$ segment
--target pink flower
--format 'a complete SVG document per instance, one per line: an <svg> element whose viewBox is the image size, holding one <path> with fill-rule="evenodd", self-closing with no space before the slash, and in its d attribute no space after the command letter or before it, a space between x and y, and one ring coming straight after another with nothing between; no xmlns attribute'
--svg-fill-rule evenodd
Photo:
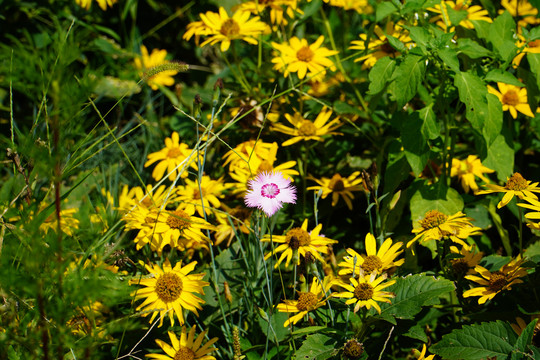
<svg viewBox="0 0 540 360"><path fill-rule="evenodd" d="M291 185L291 180L284 178L281 172L274 172L270 173L266 172L261 172L252 180L248 181L248 191L244 199L246 206L251 207L256 207L264 211L268 216L272 216L275 212L281 208L283 202L288 203L296 203L296 188Z"/></svg>

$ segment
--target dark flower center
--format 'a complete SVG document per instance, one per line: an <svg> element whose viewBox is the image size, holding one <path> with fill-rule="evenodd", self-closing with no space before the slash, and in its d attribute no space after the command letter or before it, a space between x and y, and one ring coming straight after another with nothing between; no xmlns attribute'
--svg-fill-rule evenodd
<svg viewBox="0 0 540 360"><path fill-rule="evenodd" d="M330 189L335 192L340 192L344 190L346 188L345 187L344 183L340 174L335 174L330 181L329 186Z"/></svg>
<svg viewBox="0 0 540 360"><path fill-rule="evenodd" d="M345 344L343 350L343 355L347 358L351 360L355 360L359 359L362 355L364 351L363 344L359 342L355 339L349 339Z"/></svg>
<svg viewBox="0 0 540 360"><path fill-rule="evenodd" d="M169 217L167 218L166 223L171 229L177 229L181 231L185 230L185 229L190 227L191 222L190 221L190 217L188 214L181 210L177 210L170 213Z"/></svg>
<svg viewBox="0 0 540 360"><path fill-rule="evenodd" d="M420 221L420 225L425 229L429 229L437 227L445 223L448 217L448 216L442 213L437 210L430 210L425 214L425 218L424 219Z"/></svg>
<svg viewBox="0 0 540 360"><path fill-rule="evenodd" d="M452 261L452 268L455 274L460 277L464 275L468 272L470 268L467 262L463 259L457 259Z"/></svg>
<svg viewBox="0 0 540 360"><path fill-rule="evenodd" d="M527 189L528 183L527 185L527 181L523 178L521 174L516 172L509 178L506 185L505 184L505 189L510 190L518 191Z"/></svg>
<svg viewBox="0 0 540 360"><path fill-rule="evenodd" d="M318 301L317 296L316 294L309 292L301 292L298 299L297 306L296 306L299 311L310 311L314 310L316 306Z"/></svg>
<svg viewBox="0 0 540 360"><path fill-rule="evenodd" d="M497 292L502 290L507 284L507 282L505 274L499 271L496 271L491 274L489 281L489 289L494 292Z"/></svg>
<svg viewBox="0 0 540 360"><path fill-rule="evenodd" d="M195 358L195 353L190 349L184 346L180 346L173 358L175 360L194 360Z"/></svg>
<svg viewBox="0 0 540 360"><path fill-rule="evenodd" d="M156 280L155 291L157 295L163 302L168 303L172 302L179 298L182 292L183 287L183 283L179 276L174 273L170 272L162 275Z"/></svg>
<svg viewBox="0 0 540 360"><path fill-rule="evenodd" d="M382 261L378 256L374 255L370 255L365 258L363 263L361 266L365 273L370 274L375 270L378 270L382 268L383 263Z"/></svg>
<svg viewBox="0 0 540 360"><path fill-rule="evenodd" d="M364 300L364 301L372 299L374 293L374 289L373 288L370 284L366 283L361 283L355 287L354 292L354 297L358 299L359 300Z"/></svg>
<svg viewBox="0 0 540 360"><path fill-rule="evenodd" d="M240 32L240 28L238 24L235 20L231 19L227 19L222 25L220 29L220 33L225 36L227 37L238 34Z"/></svg>
<svg viewBox="0 0 540 360"><path fill-rule="evenodd" d="M513 90L509 90L503 95L502 102L502 103L507 105L514 106L518 105L519 103L519 97L517 92Z"/></svg>
<svg viewBox="0 0 540 360"><path fill-rule="evenodd" d="M297 59L304 62L311 62L315 54L314 53L309 47L305 46L303 47L297 51L296 55Z"/></svg>
<svg viewBox="0 0 540 360"><path fill-rule="evenodd" d="M298 134L301 136L306 136L304 137L316 135L317 128L315 126L310 120L303 120L301 124L298 129Z"/></svg>
<svg viewBox="0 0 540 360"><path fill-rule="evenodd" d="M294 228L290 230L289 230L286 235L286 241L291 249L295 250L302 246L305 246L310 244L310 240L311 240L309 233L301 228Z"/></svg>

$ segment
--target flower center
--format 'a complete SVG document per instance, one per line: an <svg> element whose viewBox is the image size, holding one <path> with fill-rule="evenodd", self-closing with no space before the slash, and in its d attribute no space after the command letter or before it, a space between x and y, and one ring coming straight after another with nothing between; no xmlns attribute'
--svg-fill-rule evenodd
<svg viewBox="0 0 540 360"><path fill-rule="evenodd" d="M274 198L278 195L279 195L280 191L279 187L275 184L273 183L269 183L264 185L263 185L261 189L261 195L267 198L273 199Z"/></svg>
<svg viewBox="0 0 540 360"><path fill-rule="evenodd" d="M396 49L391 46L388 41L385 41L382 45L381 43L380 50L383 52L389 55L393 55L397 53Z"/></svg>
<svg viewBox="0 0 540 360"><path fill-rule="evenodd" d="M301 136L312 136L316 135L317 128L315 126L312 121L308 120L303 120L301 124L298 129L298 134Z"/></svg>
<svg viewBox="0 0 540 360"><path fill-rule="evenodd" d="M374 255L370 255L365 258L363 263L360 267L366 272L364 273L370 274L375 270L381 269L383 264L382 261L378 256Z"/></svg>
<svg viewBox="0 0 540 360"><path fill-rule="evenodd" d="M191 349L184 346L180 346L179 350L177 350L176 354L175 354L173 359L176 360L194 360L195 358L195 353Z"/></svg>
<svg viewBox="0 0 540 360"><path fill-rule="evenodd" d="M301 292L298 299L297 306L296 306L299 311L310 311L314 310L317 303L318 302L317 295L313 293L309 292Z"/></svg>
<svg viewBox="0 0 540 360"><path fill-rule="evenodd" d="M167 157L170 158L178 158L182 153L181 149L178 147L173 147L175 148L170 148L167 153Z"/></svg>
<svg viewBox="0 0 540 360"><path fill-rule="evenodd" d="M507 105L514 106L518 105L519 103L519 97L515 90L509 90L503 95L502 102L502 103Z"/></svg>
<svg viewBox="0 0 540 360"><path fill-rule="evenodd" d="M470 267L464 259L458 259L452 261L452 268L456 275L460 276L460 277L464 275L468 272Z"/></svg>
<svg viewBox="0 0 540 360"><path fill-rule="evenodd" d="M489 281L489 289L492 291L497 292L502 290L507 284L507 282L505 274L499 271L497 271L492 273L490 278Z"/></svg>
<svg viewBox="0 0 540 360"><path fill-rule="evenodd" d="M530 42L529 41L528 46L530 48L536 48L540 47L540 40L535 40Z"/></svg>
<svg viewBox="0 0 540 360"><path fill-rule="evenodd" d="M235 20L231 19L227 19L222 25L220 29L220 33L227 37L238 34L240 30L240 28L238 24Z"/></svg>
<svg viewBox="0 0 540 360"><path fill-rule="evenodd" d="M343 350L343 354L344 354L346 358L353 360L359 359L362 355L364 351L363 344L359 342L355 339L349 339L345 344Z"/></svg>
<svg viewBox="0 0 540 360"><path fill-rule="evenodd" d="M166 224L172 229L177 229L181 231L182 231L189 227L191 223L190 222L190 217L188 214L181 210L176 210L178 211L171 212L169 216L166 221Z"/></svg>
<svg viewBox="0 0 540 360"><path fill-rule="evenodd" d="M267 172L268 173L273 171L274 170L272 164L267 160L263 160L259 166L257 170L258 173L265 172Z"/></svg>
<svg viewBox="0 0 540 360"><path fill-rule="evenodd" d="M155 287L155 291L159 299L166 303L172 302L179 298L183 288L183 282L177 274L170 272L168 272L159 277L156 281Z"/></svg>
<svg viewBox="0 0 540 360"><path fill-rule="evenodd" d="M301 228L294 228L290 230L289 230L286 235L286 241L291 249L295 250L302 246L305 246L310 244L310 240L311 240L309 233Z"/></svg>
<svg viewBox="0 0 540 360"><path fill-rule="evenodd" d="M202 188L201 187L200 192L198 188L194 188L196 189L193 189L193 199L201 199L201 194L203 199L204 198L206 194L206 192L204 188Z"/></svg>
<svg viewBox="0 0 540 360"><path fill-rule="evenodd" d="M374 289L373 288L370 284L366 283L360 283L354 290L354 296L359 300L364 300L364 301L372 299L374 293Z"/></svg>
<svg viewBox="0 0 540 360"><path fill-rule="evenodd" d="M340 174L335 174L330 181L329 186L330 189L335 192L340 192L344 190L345 190L345 186L341 176Z"/></svg>
<svg viewBox="0 0 540 360"><path fill-rule="evenodd" d="M430 210L425 214L425 218L424 219L420 221L420 225L425 229L429 229L437 227L445 223L446 219L447 221L448 216L442 213L437 210Z"/></svg>
<svg viewBox="0 0 540 360"><path fill-rule="evenodd" d="M518 191L527 189L528 183L527 185L527 181L523 178L521 174L516 172L509 178L506 185L505 184L505 189L510 190Z"/></svg>
<svg viewBox="0 0 540 360"><path fill-rule="evenodd" d="M315 54L314 53L309 47L305 46L303 47L297 51L296 55L297 59L304 62L311 62Z"/></svg>

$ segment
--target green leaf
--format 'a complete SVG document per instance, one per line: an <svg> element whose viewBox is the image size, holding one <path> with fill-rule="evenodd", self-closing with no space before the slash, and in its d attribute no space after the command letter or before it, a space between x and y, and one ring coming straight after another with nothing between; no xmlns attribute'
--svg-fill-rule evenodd
<svg viewBox="0 0 540 360"><path fill-rule="evenodd" d="M466 105L466 117L473 127L475 129L481 133L484 125L484 120L488 115L488 106L486 97L487 95L487 88L481 79L477 76L469 72L464 72L456 74L454 81L455 86L458 88L459 96L460 100Z"/></svg>
<svg viewBox="0 0 540 360"><path fill-rule="evenodd" d="M428 30L423 27L407 26L408 27L404 27L409 31L409 35L412 40L418 45L423 46L421 47L425 48L432 38L432 36L428 31Z"/></svg>
<svg viewBox="0 0 540 360"><path fill-rule="evenodd" d="M414 112L410 114L405 114L404 120L402 118L401 134L402 144L404 148L406 157L414 173L418 175L423 171L429 159L429 148L427 144L427 140L422 136L422 129L424 122L419 112Z"/></svg>
<svg viewBox="0 0 540 360"><path fill-rule="evenodd" d="M390 1L384 1L386 2L379 3L377 7L376 14L376 18L375 22L378 22L385 18L391 14L397 11L399 9Z"/></svg>
<svg viewBox="0 0 540 360"><path fill-rule="evenodd" d="M280 342L286 338L290 331L288 328L283 326L285 322L289 317L288 313L282 312L274 312L271 316L263 310L264 309L259 308L259 324L263 332L270 340L276 344Z"/></svg>
<svg viewBox="0 0 540 360"><path fill-rule="evenodd" d="M411 319L422 310L422 306L431 306L439 303L439 297L455 290L453 282L442 278L438 279L432 276L428 276L424 274L416 274L401 278L396 279L396 283L387 289L395 294L391 304L385 303L381 305L382 314L386 316L390 315L402 319Z"/></svg>
<svg viewBox="0 0 540 360"><path fill-rule="evenodd" d="M398 66L395 72L394 90L393 93L399 107L402 107L417 94L419 84L422 82L424 76L426 67L424 58L411 52L405 56L405 60Z"/></svg>
<svg viewBox="0 0 540 360"><path fill-rule="evenodd" d="M412 196L410 202L411 216L413 223L424 218L426 212L432 210L437 210L447 215L452 215L462 210L464 206L463 200L459 193L455 189L446 187L439 183L435 184L429 185L424 185L417 190Z"/></svg>
<svg viewBox="0 0 540 360"><path fill-rule="evenodd" d="M437 121L436 116L433 110L433 104L429 105L431 106L427 106L419 110L419 115L423 122L422 126L421 131L424 137L431 140L437 139L440 135L440 126Z"/></svg>
<svg viewBox="0 0 540 360"><path fill-rule="evenodd" d="M437 50L437 54L440 59L452 70L456 73L460 73L459 62L457 55L457 53L454 49L447 47L440 49Z"/></svg>
<svg viewBox="0 0 540 360"><path fill-rule="evenodd" d="M540 89L540 54L532 53L527 53L527 60L528 60L531 72L535 75L537 81L537 85Z"/></svg>
<svg viewBox="0 0 540 360"><path fill-rule="evenodd" d="M515 344L515 350L522 352L527 352L527 348L529 344L531 344L534 333L535 326L538 320L539 319L534 319L534 320L530 322L522 332L517 341Z"/></svg>
<svg viewBox="0 0 540 360"><path fill-rule="evenodd" d="M496 171L498 179L505 182L507 177L512 175L514 167L514 151L512 147L508 145L507 141L503 135L499 135L487 149L487 155L482 164L487 167Z"/></svg>
<svg viewBox="0 0 540 360"><path fill-rule="evenodd" d="M11 360L20 360L20 355L15 351L11 345L10 344L7 350L8 359Z"/></svg>
<svg viewBox="0 0 540 360"><path fill-rule="evenodd" d="M296 359L309 360L325 360L333 356L337 353L336 345L336 341L330 337L322 334L315 334L308 336L296 353Z"/></svg>
<svg viewBox="0 0 540 360"><path fill-rule="evenodd" d="M515 77L515 76L508 72L500 69L493 69L487 73L484 79L487 82L501 82L513 85L520 87L522 87L525 85L520 81Z"/></svg>
<svg viewBox="0 0 540 360"><path fill-rule="evenodd" d="M424 329L425 325L416 324L409 328L407 332L402 335L406 336L412 338L412 339L416 339L424 343L427 343L429 339L428 338L426 334Z"/></svg>
<svg viewBox="0 0 540 360"><path fill-rule="evenodd" d="M298 335L314 333L322 330L329 329L327 326L308 326L310 327L301 328L292 332L292 335Z"/></svg>
<svg viewBox="0 0 540 360"><path fill-rule="evenodd" d="M471 39L465 38L459 38L458 41L458 52L463 53L472 59L487 57L491 55L490 51L484 47L480 45L475 41Z"/></svg>
<svg viewBox="0 0 540 360"><path fill-rule="evenodd" d="M486 39L491 43L504 61L510 61L517 50L513 37L516 28L516 24L511 14L507 10L504 13L497 17L489 27L489 34Z"/></svg>
<svg viewBox="0 0 540 360"><path fill-rule="evenodd" d="M508 323L498 321L479 324L480 325L465 326L461 329L455 330L448 334L442 337L441 341L431 347L430 351L448 360L476 360L485 359L489 357L503 359L507 358L514 349L513 345L518 337Z"/></svg>
<svg viewBox="0 0 540 360"><path fill-rule="evenodd" d="M369 73L369 79L370 81L368 94L373 95L377 94L385 89L388 83L391 79L395 69L396 65L396 61L390 57L383 57L375 63Z"/></svg>
<svg viewBox="0 0 540 360"><path fill-rule="evenodd" d="M482 134L488 146L492 144L501 133L502 128L503 124L503 116L502 105L496 96L492 94L488 93L486 97L488 102L488 115L485 120L483 129L482 130Z"/></svg>

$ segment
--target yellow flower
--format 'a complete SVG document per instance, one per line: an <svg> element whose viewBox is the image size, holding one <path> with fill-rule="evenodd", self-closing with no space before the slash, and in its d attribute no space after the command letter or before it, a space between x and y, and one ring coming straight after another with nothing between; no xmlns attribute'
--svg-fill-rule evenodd
<svg viewBox="0 0 540 360"><path fill-rule="evenodd" d="M361 184L362 180L359 176L361 172L358 171L353 173L345 179L338 173L334 174L332 178L323 177L320 179L316 179L310 176L310 179L318 183L320 186L312 186L307 188L307 190L313 190L317 191L322 190L322 199L325 199L328 195L332 194L332 206L336 206L340 197L342 197L350 211L353 208L352 203L354 196L352 192L364 189L358 185Z"/></svg>
<svg viewBox="0 0 540 360"><path fill-rule="evenodd" d="M284 322L284 327L287 327L290 323L295 324L311 311L313 311L320 307L325 305L327 296L325 295L329 290L332 284L328 281L322 280L325 284L324 289L318 278L314 277L312 283L308 292L299 292L297 300L284 300L284 302L277 305L277 309L279 312L298 313Z"/></svg>
<svg viewBox="0 0 540 360"><path fill-rule="evenodd" d="M310 141L308 140L324 141L322 136L327 135L337 135L338 133L333 131L343 125L340 121L338 117L328 122L332 114L332 109L323 108L314 121L305 119L301 114L296 113L292 116L285 113L285 117L289 123L294 127L292 128L288 127L279 123L274 124L271 128L274 130L294 137L282 143L282 146L288 146L296 143L300 141Z"/></svg>
<svg viewBox="0 0 540 360"><path fill-rule="evenodd" d="M423 344L422 350L421 352L415 349L412 350L414 357L415 355L416 360L434 360L435 355L424 356L426 355L427 348L425 344Z"/></svg>
<svg viewBox="0 0 540 360"><path fill-rule="evenodd" d="M438 4L431 8L426 9L435 13L442 14L431 19L432 22L436 22L443 30L453 31L453 28L456 24L451 23L447 8L457 11L466 11L467 13L466 17L457 24L468 29L474 29L474 26L471 20L482 21L492 23L492 19L488 15L488 11L483 9L478 5L468 6L469 0L459 0L455 1L444 1L440 2L444 5L443 11L441 11L441 5Z"/></svg>
<svg viewBox="0 0 540 360"><path fill-rule="evenodd" d="M523 268L521 266L525 260L521 258L521 254L518 257L512 260L497 271L491 272L479 265L474 268L481 276L471 275L464 276L465 278L483 286L470 289L463 293L463 297L480 297L478 301L479 304L483 304L488 300L490 300L503 290L511 290L512 286L523 282L520 278L527 275L527 271Z"/></svg>
<svg viewBox="0 0 540 360"><path fill-rule="evenodd" d="M231 184L225 184L222 178L215 180L211 179L208 175L204 175L200 184L196 181L185 179L186 185L177 187L178 200L184 203L186 210L191 211L192 208L196 210L201 217L204 217L205 211L206 214L213 213L215 209L220 208L221 204L219 199L225 196L225 191L233 185Z"/></svg>
<svg viewBox="0 0 540 360"><path fill-rule="evenodd" d="M285 13L289 19L295 18L295 13L301 15L303 14L302 10L298 8L298 0L268 0L262 1L252 0L240 4L237 9L250 12L252 14L257 15L267 11L269 12L271 23L277 25L287 25L288 21L284 15Z"/></svg>
<svg viewBox="0 0 540 360"><path fill-rule="evenodd" d="M202 233L202 230L214 230L213 226L203 219L193 216L194 212L194 208L179 208L175 211L163 210L155 210L139 213L133 212L132 222L136 225L127 225L130 227L141 228L135 240L137 250L141 249L144 245L149 243L152 251L157 251L160 256L164 248L167 244L172 248L176 248L182 251L187 250L191 251L202 248L207 248L210 241L207 236Z"/></svg>
<svg viewBox="0 0 540 360"><path fill-rule="evenodd" d="M144 190L139 186L131 188L131 189L125 184L119 197L119 206L116 208L123 213L126 213L125 217L129 218L129 212L137 206L141 206L150 209L157 209L162 207L163 203L168 202L172 202L176 200L176 195L170 188L163 185L156 187L147 184Z"/></svg>
<svg viewBox="0 0 540 360"><path fill-rule="evenodd" d="M280 244L271 252L265 255L265 261L273 255L277 253L282 253L275 265L276 269L286 257L286 262L285 266L288 266L292 258L295 264L300 265L300 257L310 256L324 263L324 260L319 253L326 254L329 252L328 246L338 241L319 235L322 228L322 224L317 225L314 229L309 232L307 230L309 220L305 219L301 227L292 228L284 235L271 237L267 234L261 241L267 242L271 241Z"/></svg>
<svg viewBox="0 0 540 360"><path fill-rule="evenodd" d="M529 203L518 203L517 205L534 211L525 213L525 218L529 220L534 220L539 221L535 223L533 222L527 222L527 226L533 229L540 230L540 206L540 201L534 199L529 197L524 197L523 200L525 200Z"/></svg>
<svg viewBox="0 0 540 360"><path fill-rule="evenodd" d="M101 338L105 338L105 331L101 326L105 320L104 313L108 312L108 308L98 301L94 301L89 305L75 308L75 313L66 323L73 334L81 336L92 335L96 335Z"/></svg>
<svg viewBox="0 0 540 360"><path fill-rule="evenodd" d="M523 200L526 197L536 200L539 198L533 193L540 193L540 187L538 187L538 182L532 183L524 178L521 174L516 172L509 178L507 178L507 182L504 187L493 184L486 184L485 186L488 190L480 190L475 194L478 195L500 192L505 193L501 201L498 203L497 208L501 208L505 206L516 196Z"/></svg>
<svg viewBox="0 0 540 360"><path fill-rule="evenodd" d="M232 40L242 40L253 45L258 45L257 37L269 30L267 25L260 21L260 17L256 16L250 19L250 12L238 9L231 18L224 8L220 7L218 13L209 11L204 14L200 14L201 22L196 22L190 26L188 24L188 31L184 34L183 39L188 40L194 35L211 36L200 45L203 47L209 44L213 45L221 42L220 48L223 53L228 50Z"/></svg>
<svg viewBox="0 0 540 360"><path fill-rule="evenodd" d="M540 39L535 40L527 42L522 35L518 34L518 40L516 43L516 45L519 49L517 54L512 61L512 64L516 67L520 65L521 61L525 55L529 53L534 54L540 54Z"/></svg>
<svg viewBox="0 0 540 360"><path fill-rule="evenodd" d="M171 345L159 339L155 341L167 355L157 354L147 354L146 357L161 360L213 360L217 359L209 354L217 350L215 347L210 347L218 340L217 336L211 339L203 345L202 344L207 334L208 330L204 331L195 338L195 334L196 326L194 325L187 334L185 326L182 327L181 332L180 339L178 339L174 332L168 331L168 335L171 342Z"/></svg>
<svg viewBox="0 0 540 360"><path fill-rule="evenodd" d="M268 143L258 140L248 140L238 145L226 153L223 157L225 160L223 167L228 165L231 172L237 167L249 170L251 172L255 172L261 165L265 161L271 164L277 159L276 156L278 147L277 143Z"/></svg>
<svg viewBox="0 0 540 360"><path fill-rule="evenodd" d="M478 234L479 228L473 226L470 221L473 219L467 217L461 211L451 216L446 215L437 210L431 210L426 213L424 219L419 221L420 227L412 230L413 233L418 234L406 244L409 249L416 241L423 243L432 240L440 240L444 238L448 238L457 243L464 245L468 245L463 241L470 236Z"/></svg>
<svg viewBox="0 0 540 360"><path fill-rule="evenodd" d="M194 261L183 267L181 261L175 264L174 269L171 265L169 259L166 259L162 269L158 264L150 265L144 265L146 269L150 274L150 277L138 279L130 280L130 284L137 284L145 287L132 292L131 296L135 296L135 300L146 299L137 307L137 311L142 310L142 317L152 313L150 321L151 324L159 313L160 317L160 322L158 326L161 327L166 314L169 318L171 323L171 327L174 326L175 315L181 325L183 325L185 320L185 312L190 311L194 313L198 316L198 310L202 309L201 304L205 304L203 300L194 294L199 294L204 295L203 287L210 285L203 280L205 273L193 274L189 274L195 267L198 262Z"/></svg>
<svg viewBox="0 0 540 360"><path fill-rule="evenodd" d="M524 87L518 87L513 85L497 82L499 91L488 85L488 91L493 94L497 96L499 100L502 104L503 111L510 111L511 116L515 119L517 118L517 111L518 111L530 117L535 117L528 103L527 93L527 89Z"/></svg>
<svg viewBox="0 0 540 360"><path fill-rule="evenodd" d="M349 254L342 259L345 260L337 265L341 268L338 273L339 275L358 274L361 268L366 274L370 274L375 270L379 275L394 267L400 266L404 263L404 259L393 261L404 251L400 248L404 245L400 242L393 244L392 239L389 238L385 240L379 250L376 249L376 240L372 234L368 233L365 238L366 255L360 255L354 250L349 248L345 250Z"/></svg>
<svg viewBox="0 0 540 360"><path fill-rule="evenodd" d="M479 263L483 256L483 252L476 252L476 245L469 245L467 244L462 246L461 250L455 246L451 246L450 249L451 253L459 255L463 257L457 258L453 258L450 260L453 271L459 278L463 277L464 275L468 275L476 273L474 269Z"/></svg>
<svg viewBox="0 0 540 360"><path fill-rule="evenodd" d="M355 304L354 310L355 314L361 307L365 307L369 310L372 306L381 314L381 309L377 302L382 302L391 303L390 298L395 296L393 293L382 290L389 286L394 284L395 280L383 282L387 277L386 273L378 277L377 276L377 272L375 271L370 274L365 274L361 270L359 278L351 277L348 284L339 280L335 283L339 286L345 289L347 291L332 294L335 297L348 298L345 304Z"/></svg>
<svg viewBox="0 0 540 360"><path fill-rule="evenodd" d="M524 331L528 324L525 320L520 317L516 317L516 324L511 324L512 329L516 332L517 335L521 335L523 331ZM540 345L540 321L537 321L535 327L533 331L533 335L532 344L536 346ZM538 314L534 314L530 315L530 321L532 321L540 319L540 314L536 313Z"/></svg>
<svg viewBox="0 0 540 360"><path fill-rule="evenodd" d="M74 236L74 231L78 229L80 221L73 216L78 212L78 209L72 208L68 209L62 209L60 212L60 230L69 236ZM52 212L41 224L39 228L42 231L47 234L49 230L58 231L58 221L57 214L54 209Z"/></svg>
<svg viewBox="0 0 540 360"><path fill-rule="evenodd" d="M332 60L328 58L338 53L338 51L330 50L325 47L321 47L325 37L321 35L311 46L306 39L300 39L297 37L292 37L288 43L279 44L272 41L273 48L278 51L272 61L275 64L274 69L284 72L285 78L291 73L297 73L299 79L303 79L309 71L309 77L315 76L319 78L325 75L327 68L334 70L335 66Z"/></svg>
<svg viewBox="0 0 540 360"><path fill-rule="evenodd" d="M538 13L538 9L534 6L527 0L502 0L501 4L514 18L521 17L518 21L518 31L521 31L521 28L527 28L528 25L536 25L540 23L540 18L537 17ZM503 14L504 10L502 9L498 12Z"/></svg>
<svg viewBox="0 0 540 360"><path fill-rule="evenodd" d="M169 63L166 59L167 51L163 50L153 49L151 54L149 55L146 47L142 44L141 49L141 57L134 58L135 66L139 70L139 74L142 78L146 78L148 84L153 90L157 90L160 85L170 86L174 84L174 80L173 76L177 74L178 70L165 70L157 72L156 74L147 78L144 76L148 71L155 67Z"/></svg>
<svg viewBox="0 0 540 360"><path fill-rule="evenodd" d="M251 224L250 222L253 211L243 206L227 210L227 213L216 212L216 218L219 224L216 226L215 237L215 241L214 246L218 245L226 240L227 242L226 246L229 247L233 239L238 236L237 231L248 235L250 232Z"/></svg>
<svg viewBox="0 0 540 360"><path fill-rule="evenodd" d="M116 0L96 0L99 6L102 10L106 10L107 6L111 7L118 1ZM93 0L75 0L78 5L87 10L89 10L91 6Z"/></svg>
<svg viewBox="0 0 540 360"><path fill-rule="evenodd" d="M159 151L148 155L148 160L143 167L147 167L158 161L158 163L152 172L152 176L156 181L160 180L167 174L170 181L174 181L178 174L179 175L184 178L188 176L187 170L189 166L196 170L198 169L196 162L196 152L183 143L179 144L179 136L177 132L173 132L171 138L167 137L165 140L165 147Z"/></svg>
<svg viewBox="0 0 540 360"><path fill-rule="evenodd" d="M369 14L373 13L373 7L369 4L368 0L325 0L325 2L329 3L331 6L340 7L346 10L354 10L360 14Z"/></svg>
<svg viewBox="0 0 540 360"><path fill-rule="evenodd" d="M475 176L478 177L485 182L489 184L489 179L483 175L486 173L492 173L495 171L482 165L480 159L475 155L469 155L466 160L461 160L454 158L452 160L451 177L457 176L461 183L461 185L467 194L471 188L475 194L479 189L477 183L476 185Z"/></svg>
<svg viewBox="0 0 540 360"><path fill-rule="evenodd" d="M354 60L355 62L364 61L362 68L364 69L373 67L378 60L386 56L395 57L400 56L400 52L391 45L388 40L387 35L389 35L395 38L401 42L407 47L412 46L412 39L408 36L408 31L403 28L400 23L395 24L389 20L384 31L378 26L375 26L374 33L378 38L370 38L367 46L368 54L362 56ZM352 40L349 49L356 50L360 50L363 54L366 49L367 34L359 34L360 40Z"/></svg>

